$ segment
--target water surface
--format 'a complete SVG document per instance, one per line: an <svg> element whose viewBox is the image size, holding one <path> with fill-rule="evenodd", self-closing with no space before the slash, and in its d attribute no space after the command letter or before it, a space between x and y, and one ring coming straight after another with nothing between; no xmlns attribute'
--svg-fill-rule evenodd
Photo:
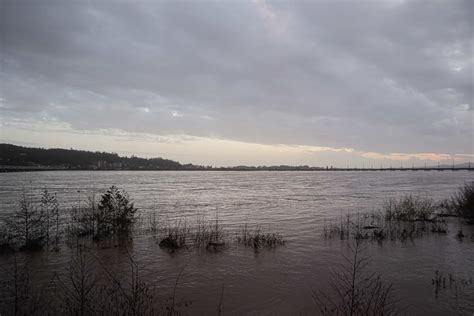
<svg viewBox="0 0 474 316"><path fill-rule="evenodd" d="M466 171L327 172L216 172L56 171L0 174L0 217L7 217L16 209L22 189L37 195L44 188L57 193L60 205L65 208L85 202L88 195L114 185L125 189L138 207L143 219L147 219L149 214L156 213L161 224L182 220L193 223L199 215L211 219L217 215L226 232L230 235L245 223L282 234L287 241L287 245L271 250L255 251L231 245L222 252L210 253L205 250L188 249L171 255L159 248L152 236L142 235L134 237L132 251L147 278L164 295L169 292L179 272L183 270L177 291L179 299L193 302L183 312L191 314L216 314L223 283L225 290L222 306L224 314L311 314L317 311L311 296L311 288L328 289L330 271L341 262L341 253L346 250L346 241L324 240L321 236L324 225L349 213L362 213L379 210L388 199L411 194L440 200L451 196L459 186L474 179L474 173ZM460 223L451 220L448 235L431 235L403 244L399 242L369 243L367 254L373 258L371 270L382 272L385 280L393 283L395 293L407 314L449 314L453 311L468 314L474 312L474 286L466 286L455 293L447 288L436 297L431 282L436 270L462 278L474 277L474 242L468 239L462 242L454 238ZM63 269L69 259L68 250L57 253L38 253L33 262L43 271ZM123 256L118 249L103 249L97 253L105 261L119 265L123 263ZM474 234L474 227L463 226L464 233L470 236Z"/></svg>

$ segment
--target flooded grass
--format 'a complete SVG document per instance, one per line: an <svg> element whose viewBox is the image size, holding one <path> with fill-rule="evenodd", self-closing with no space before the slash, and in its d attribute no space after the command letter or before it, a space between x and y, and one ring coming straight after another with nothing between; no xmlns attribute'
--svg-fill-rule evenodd
<svg viewBox="0 0 474 316"><path fill-rule="evenodd" d="M207 221L203 216L198 217L196 221L195 229L192 233L191 237L195 247L204 247L209 250L221 250L226 244L224 236L224 230L222 224L220 224L219 219L218 213L216 213L214 220Z"/></svg>
<svg viewBox="0 0 474 316"><path fill-rule="evenodd" d="M238 244L256 249L265 248L273 248L282 245L284 245L286 241L284 239L281 235L277 233L263 232L259 226L252 230L248 228L248 224L246 222L241 230L239 235L237 236L237 240Z"/></svg>
<svg viewBox="0 0 474 316"><path fill-rule="evenodd" d="M466 296L466 290L473 287L474 285L472 277L467 277L457 276L452 273L447 274L447 273L436 270L434 276L431 280L431 284L432 286L435 298L439 298L446 295L454 296L454 299L457 300L461 297ZM462 314L463 310L456 310L456 312Z"/></svg>
<svg viewBox="0 0 474 316"><path fill-rule="evenodd" d="M197 218L195 225L189 226L187 223L186 219L182 219L175 225L164 228L164 235L159 242L159 246L171 250L175 250L192 247L195 248L205 248L208 250L213 251L222 250L226 244L224 237L224 231L222 226L219 222L217 213L215 219L211 220L206 220L203 216Z"/></svg>
<svg viewBox="0 0 474 316"><path fill-rule="evenodd" d="M188 226L185 220L180 222L177 226L170 227L165 229L165 235L161 239L159 243L160 247L171 250L175 250L187 248L204 248L210 251L219 251L224 249L233 242L238 246L250 247L255 249L272 248L284 245L286 242L282 235L274 232L266 232L262 230L260 226L256 226L254 229L250 229L247 223L239 230L235 239L225 237L234 235L225 232L217 217L211 220L206 220L202 217L198 219L196 225L192 226Z"/></svg>
<svg viewBox="0 0 474 316"><path fill-rule="evenodd" d="M389 240L405 242L409 240L412 241L430 233L443 234L448 233L448 228L446 220L436 214L437 207L432 200L410 195L396 200L390 200L386 203L381 211L374 211L370 213L360 214L348 214L337 220L324 225L322 235L323 239L332 239L336 238L341 240L358 238L381 242Z"/></svg>

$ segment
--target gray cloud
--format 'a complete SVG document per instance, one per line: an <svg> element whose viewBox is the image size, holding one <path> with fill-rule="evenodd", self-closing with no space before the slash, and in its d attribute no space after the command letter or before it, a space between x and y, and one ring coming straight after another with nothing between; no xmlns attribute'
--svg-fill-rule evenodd
<svg viewBox="0 0 474 316"><path fill-rule="evenodd" d="M66 122L78 129L110 128L164 135L181 133L196 136L216 137L258 143L351 147L360 150L386 152L436 152L473 153L473 3L469 1L323 1L313 2L141 1L134 3L127 1L18 1L2 0L1 33L2 65L0 75L3 104L0 110L5 118L24 117L50 119Z"/></svg>

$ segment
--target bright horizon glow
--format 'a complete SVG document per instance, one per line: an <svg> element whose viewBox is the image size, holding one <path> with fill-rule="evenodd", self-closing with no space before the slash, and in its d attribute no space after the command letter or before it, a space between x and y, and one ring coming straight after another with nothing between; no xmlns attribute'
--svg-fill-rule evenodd
<svg viewBox="0 0 474 316"><path fill-rule="evenodd" d="M272 145L242 142L230 140L201 137L195 137L187 135L174 135L162 136L140 133L129 133L117 130L78 131L65 124L56 122L42 123L23 122L19 121L12 123L2 122L0 141L25 146L49 148L71 148L81 150L115 152L123 156L129 156L133 155L146 158L159 157L175 160L181 163L191 163L199 165L211 165L215 167L223 167L243 165L253 166L266 165L297 165L320 166L349 167L357 166L378 167L398 166L405 163L405 166L441 163L462 163L474 160L474 155L468 154L422 153L387 153L365 152L352 148L339 148L299 145L288 145L284 144Z"/></svg>

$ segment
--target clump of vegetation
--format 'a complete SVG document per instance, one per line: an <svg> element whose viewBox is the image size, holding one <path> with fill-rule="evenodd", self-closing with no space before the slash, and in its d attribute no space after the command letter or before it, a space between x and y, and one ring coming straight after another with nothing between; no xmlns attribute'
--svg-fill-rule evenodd
<svg viewBox="0 0 474 316"><path fill-rule="evenodd" d="M187 247L187 240L190 230L185 221L181 225L181 220L177 225L173 227L169 227L165 228L165 232L159 243L160 248L165 248L174 251L183 248Z"/></svg>
<svg viewBox="0 0 474 316"><path fill-rule="evenodd" d="M104 194L102 194L98 203L95 200L95 195L90 196L85 208L79 205L73 211L73 223L79 224L72 226L71 231L78 235L93 235L94 239L98 240L113 235L128 235L135 218L135 214L137 210L134 206L134 203L130 201L128 194L115 186L111 186Z"/></svg>
<svg viewBox="0 0 474 316"><path fill-rule="evenodd" d="M367 271L371 261L371 258L363 255L362 239L356 238L352 244L349 244L350 256L343 255L344 262L338 269L332 271L331 285L333 293L327 293L320 291L313 291L312 296L322 315L390 315L397 314L398 310L396 306L391 284L386 284L382 279L381 275Z"/></svg>
<svg viewBox="0 0 474 316"><path fill-rule="evenodd" d="M448 230L447 229L447 224L444 222L436 222L431 225L431 232L434 233L442 234L446 234Z"/></svg>
<svg viewBox="0 0 474 316"><path fill-rule="evenodd" d="M112 185L102 196L97 204L94 195L90 198L84 207L80 202L70 210L70 221L65 227L64 218L61 218L59 204L55 195L45 189L37 202L33 201L32 195L24 191L19 200L19 206L12 217L6 219L0 226L0 252L7 252L18 248L22 250L39 250L45 247L53 246L53 250L59 250L59 244L61 236L65 231L68 242L74 239L78 243L79 236L93 235L95 240L111 235L128 234L134 221L137 210L129 199L128 194Z"/></svg>
<svg viewBox="0 0 474 316"><path fill-rule="evenodd" d="M209 250L218 250L222 249L225 245L223 228L219 221L218 214L216 214L216 218L208 224L202 217L198 218L195 229L192 234L192 239L195 247L200 247L205 246Z"/></svg>
<svg viewBox="0 0 474 316"><path fill-rule="evenodd" d="M461 186L458 191L448 202L448 208L454 211L458 215L467 219L474 224L474 181L469 184L465 184L462 188Z"/></svg>
<svg viewBox="0 0 474 316"><path fill-rule="evenodd" d="M115 186L111 186L102 196L98 204L95 220L97 229L95 237L99 237L119 233L127 233L129 230L134 219L135 214L137 210L134 205L130 200L128 194L124 191L119 189Z"/></svg>
<svg viewBox="0 0 474 316"><path fill-rule="evenodd" d="M399 199L392 199L387 202L384 207L385 211L385 217L388 221L392 220L403 221L431 221L436 207L431 199L423 198L410 195Z"/></svg>
<svg viewBox="0 0 474 316"><path fill-rule="evenodd" d="M222 250L226 243L224 239L224 233L222 225L219 222L218 216L217 214L215 220L207 221L202 217L198 217L195 225L188 226L186 220L179 220L175 226L168 226L164 228L162 237L159 243L160 247L168 249L172 251L191 246L197 248L205 247L208 251L215 251Z"/></svg>
<svg viewBox="0 0 474 316"><path fill-rule="evenodd" d="M33 197L24 190L19 200L18 209L14 212L12 217L5 219L3 224L0 225L0 252L8 252L13 250L18 247L22 250L40 250L46 245L54 244L56 249L58 249L60 234L59 204L57 201L56 196L51 194L45 189L42 194L39 206L33 202Z"/></svg>
<svg viewBox="0 0 474 316"><path fill-rule="evenodd" d="M249 229L247 224L247 222L241 230L241 233L237 237L238 243L247 247L251 247L255 249L266 248L272 248L277 246L284 245L286 241L284 239L280 234L276 233L265 233L261 231L260 227L256 227L253 231Z"/></svg>

